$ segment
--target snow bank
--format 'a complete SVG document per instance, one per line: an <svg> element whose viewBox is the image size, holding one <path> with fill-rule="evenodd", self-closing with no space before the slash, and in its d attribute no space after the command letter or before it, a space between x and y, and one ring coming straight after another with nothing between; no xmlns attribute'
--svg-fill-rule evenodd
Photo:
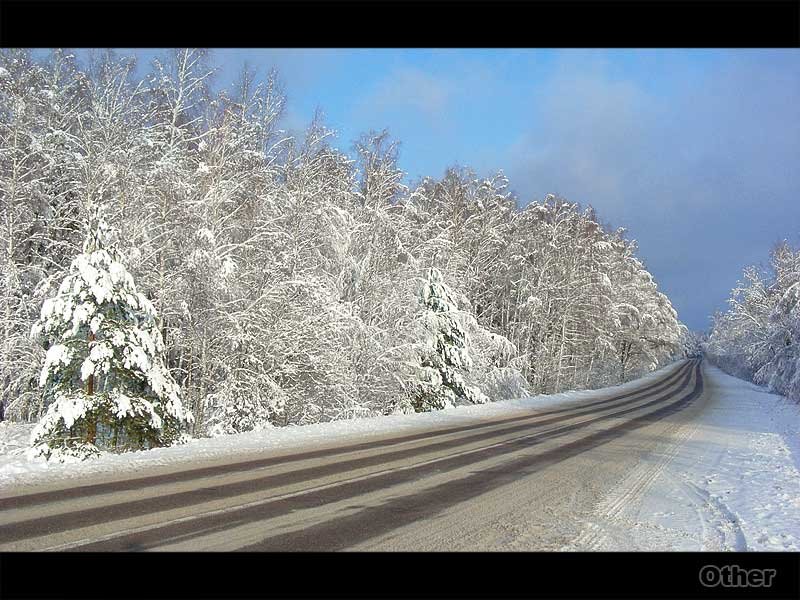
<svg viewBox="0 0 800 600"><path fill-rule="evenodd" d="M800 551L800 405L779 395L768 393L766 389L731 376L710 365L705 370L712 378L721 402L704 419L703 426L729 430L731 439L727 441L718 461L703 461L697 464L707 467L706 473L695 471L695 478L704 477L696 483L705 487L712 505L720 506L733 517L741 533L740 540L748 550L775 551Z"/></svg>
<svg viewBox="0 0 800 600"><path fill-rule="evenodd" d="M601 501L582 532L565 550L658 551L800 551L800 405L761 387L726 374L706 362L703 368L706 404L697 417L683 426L663 449L642 461Z"/></svg>
<svg viewBox="0 0 800 600"><path fill-rule="evenodd" d="M227 456L278 450L282 452L300 448L361 441L395 432L399 434L501 417L534 408L543 409L582 403L611 392L620 393L634 389L671 373L683 363L671 364L640 379L610 388L569 392L548 396L544 395L471 406L460 406L433 412L372 418L363 418L302 426L293 426L222 436L210 439L195 439L184 445L115 455L106 453L91 461L63 464L29 461L18 451L0 457L0 487L52 482L90 475L128 473L132 475L141 470L167 465L176 469L196 467L198 461L221 459ZM0 429L0 437L11 436L24 446L28 441L19 437L23 428L29 433L33 425L8 424L7 429Z"/></svg>
<svg viewBox="0 0 800 600"><path fill-rule="evenodd" d="M0 485L18 475L30 472L31 465L25 458L31 433L36 423L21 423L2 421L0 425Z"/></svg>

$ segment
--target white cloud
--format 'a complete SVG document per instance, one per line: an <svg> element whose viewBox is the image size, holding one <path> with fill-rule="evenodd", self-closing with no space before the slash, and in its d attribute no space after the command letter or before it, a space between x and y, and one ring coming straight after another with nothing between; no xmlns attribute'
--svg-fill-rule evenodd
<svg viewBox="0 0 800 600"><path fill-rule="evenodd" d="M431 119L437 119L443 116L453 96L455 89L453 83L427 73L420 69L413 67L401 67L392 71L363 96L358 103L359 111L368 111L374 114L379 114L393 111L399 109L411 109Z"/></svg>

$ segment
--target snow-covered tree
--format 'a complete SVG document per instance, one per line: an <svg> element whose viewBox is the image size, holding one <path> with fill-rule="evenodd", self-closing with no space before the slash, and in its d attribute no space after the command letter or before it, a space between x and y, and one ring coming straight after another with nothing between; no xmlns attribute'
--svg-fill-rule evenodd
<svg viewBox="0 0 800 600"><path fill-rule="evenodd" d="M110 51L92 52L84 63L73 53L57 49L41 60L26 50L0 50L0 331L0 417L36 422L54 401L54 392L40 393L36 382L47 353L29 335L44 300L53 295L81 255L88 207L102 205L106 219L121 235L112 262L126 264L140 294L155 307L154 323L163 338L163 369L180 388L183 407L194 416L190 434L227 433L413 410L411 400L425 387L443 405L488 395L493 399L606 385L619 381L621 350L627 379L672 359L667 349L681 330L667 299L635 256L635 244L602 226L593 210L554 196L528 203L518 200L502 172L481 177L468 168L453 168L408 187L398 163L398 144L384 130L359 137L349 155L333 147L335 138L318 113L304 135L281 130L286 101L274 71L263 78L247 68L234 88L216 89L211 55L203 50L177 49L154 61L144 78L138 77L134 59ZM768 328L751 337L753 375L791 320L770 314L778 302L772 298L759 318ZM448 282L450 311L420 310L417 274L431 266ZM435 336L454 337L451 362L436 357ZM427 367L421 367L421 341L427 341ZM438 366L453 373L448 386ZM89 385L76 374L75 389Z"/></svg>
<svg viewBox="0 0 800 600"><path fill-rule="evenodd" d="M82 157L76 144L76 124L83 111L84 87L73 56L57 49L41 64L34 61L29 50L10 50L0 50L0 240L0 317L2 321L0 369L0 403L7 407L5 417L34 421L42 415L35 383L42 352L28 335L42 301L54 283L62 279L72 257L80 248L80 225L81 208L71 182L75 182Z"/></svg>
<svg viewBox="0 0 800 600"><path fill-rule="evenodd" d="M451 290L443 280L441 273L435 268L428 268L426 280L420 289L420 302L422 309L420 319L426 338L422 346L421 371L420 383L412 401L415 410L419 412L446 408L465 403L475 404L488 402L488 398L476 387L469 385L465 380L463 373L469 371L473 365L469 352L469 337L458 318L459 311Z"/></svg>
<svg viewBox="0 0 800 600"><path fill-rule="evenodd" d="M728 310L715 315L711 334L704 348L714 363L733 374L767 386L774 391L795 398L800 398L800 251L783 242L773 249L768 269L751 266L744 269L743 278L731 292Z"/></svg>
<svg viewBox="0 0 800 600"><path fill-rule="evenodd" d="M764 364L755 372L754 381L766 385L771 389L795 398L800 398L800 279L782 293L770 315L767 330L768 353L765 357Z"/></svg>
<svg viewBox="0 0 800 600"><path fill-rule="evenodd" d="M43 341L47 351L39 382L48 406L47 413L31 434L32 453L50 458L87 457L105 450L117 452L168 445L178 442L192 417L183 410L179 388L164 365L164 346L152 303L136 290L132 277L116 257L109 231L101 218L90 229L83 252L74 259L57 295L43 302L40 319L31 332Z"/></svg>
<svg viewBox="0 0 800 600"><path fill-rule="evenodd" d="M677 315L666 296L658 291L653 277L644 267L642 263L631 255L625 255L621 263L618 273L625 283L617 287L612 311L615 326L612 338L619 365L620 381L625 381L631 376L631 366L644 362L648 370L654 370L662 360L671 356L679 351L682 333Z"/></svg>
<svg viewBox="0 0 800 600"><path fill-rule="evenodd" d="M702 332L692 331L687 328L684 328L681 338L681 353L684 358L693 358L701 355L703 351L703 347L707 339L707 334Z"/></svg>

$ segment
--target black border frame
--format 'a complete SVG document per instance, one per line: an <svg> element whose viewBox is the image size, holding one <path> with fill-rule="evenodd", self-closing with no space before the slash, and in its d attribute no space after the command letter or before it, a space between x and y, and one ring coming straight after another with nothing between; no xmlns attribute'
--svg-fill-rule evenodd
<svg viewBox="0 0 800 600"><path fill-rule="evenodd" d="M775 47L800 46L800 0L494 0L275 0L260 2L249 0L212 1L206 0L80 0L72 2L53 0L1 0L0 5L0 45L36 47L164 47L190 46L225 47L411 47L495 47Z"/></svg>
<svg viewBox="0 0 800 600"><path fill-rule="evenodd" d="M523 0L427 0L360 0L228 1L113 1L2 0L0 7L0 45L34 47L173 47L190 45L216 47L302 47L307 46L350 47L800 47L800 0L638 0L570 0L535 2ZM0 599L255 598L463 598L467 599L568 598L800 598L800 553L489 553L195 554L0 554ZM699 580L699 568L706 565L775 568L779 573L771 588L704 588Z"/></svg>
<svg viewBox="0 0 800 600"><path fill-rule="evenodd" d="M599 598L618 599L652 598L663 599L748 599L793 600L800 597L800 553L583 553L499 553L152 553L144 554L104 553L30 553L0 554L0 597L5 600L40 599L57 600L176 599L374 599L447 598L471 600L510 600L540 598L567 599ZM700 569L707 565L735 565L747 569L775 569L777 573L771 587L704 587L700 581Z"/></svg>

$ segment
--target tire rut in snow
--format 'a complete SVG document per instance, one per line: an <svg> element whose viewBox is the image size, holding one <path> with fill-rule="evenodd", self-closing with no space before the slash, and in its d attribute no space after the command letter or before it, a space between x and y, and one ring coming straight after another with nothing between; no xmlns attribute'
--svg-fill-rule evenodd
<svg viewBox="0 0 800 600"><path fill-rule="evenodd" d="M643 496L656 479L663 475L682 447L695 433L697 429L696 422L678 424L676 432L672 434L670 443L660 452L655 462L642 461L600 502L592 518L578 537L564 548L564 550L593 550L607 548L620 548L617 531L626 529L631 523L638 523L626 514Z"/></svg>
<svg viewBox="0 0 800 600"><path fill-rule="evenodd" d="M529 474L596 447L684 408L702 393L702 377L695 362L695 386L689 393L675 401L642 415L537 455L526 455L499 466L433 487L416 494L389 499L379 506L366 508L348 516L335 518L301 530L273 536L243 549L250 550L333 550L342 549L415 521L438 514L454 504L465 501L516 479L522 473ZM264 521L292 511L316 507L418 479L441 469L437 464L390 472L369 480L336 486L320 491L222 515L213 515L189 522L153 529L142 534L79 546L78 550L115 550L124 549L134 543L148 549L163 545L180 535L183 539L192 530L199 532L226 522L232 527L256 521ZM451 459L450 469L470 464L470 457L461 456ZM659 404L680 394L688 385L688 379L680 388L666 397L655 400L650 404ZM614 418L643 408L639 406L593 420L598 421ZM530 449L530 440L519 442L521 449ZM496 450L501 454L509 450Z"/></svg>
<svg viewBox="0 0 800 600"><path fill-rule="evenodd" d="M534 430L544 441L550 430L539 431L537 429L595 412L583 404L567 412L564 408L544 414L562 413L562 416L540 420L541 413L525 419L513 419L513 425L498 429L490 427L493 423L469 428L489 430L420 447L410 448L343 461L339 461L277 474L273 474L222 485L210 485L186 491L126 502L111 504L0 525L0 539L9 542L70 530L202 503L264 490L268 490L347 472L360 468L379 466L389 461L399 460L437 451L456 449L464 445L513 433ZM692 363L690 362L657 384L623 395L590 403L596 409L597 404L610 405L612 410L639 402L642 394L652 394L668 388L683 374L682 386L690 379ZM519 441L525 442L531 438L531 434L520 436ZM618 411L612 415L622 414Z"/></svg>

